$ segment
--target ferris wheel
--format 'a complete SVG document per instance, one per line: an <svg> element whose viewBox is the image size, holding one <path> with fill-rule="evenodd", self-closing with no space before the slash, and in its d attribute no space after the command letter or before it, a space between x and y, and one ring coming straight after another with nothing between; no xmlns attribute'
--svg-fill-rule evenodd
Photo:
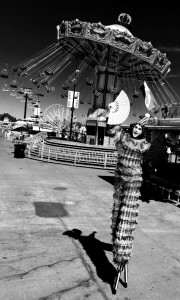
<svg viewBox="0 0 180 300"><path fill-rule="evenodd" d="M62 126L65 126L69 124L70 123L71 113L70 109L65 109L63 105L57 104L51 104L44 112L44 118L43 116L44 122L46 122L52 126L54 130L58 131L61 130Z"/></svg>

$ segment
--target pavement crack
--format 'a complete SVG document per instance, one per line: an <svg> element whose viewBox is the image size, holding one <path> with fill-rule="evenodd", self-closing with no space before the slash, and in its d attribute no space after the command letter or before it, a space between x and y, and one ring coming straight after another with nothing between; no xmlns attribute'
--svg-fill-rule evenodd
<svg viewBox="0 0 180 300"><path fill-rule="evenodd" d="M51 264L43 265L37 267L29 270L29 271L22 273L10 276L2 277L1 276L0 280L4 280L5 279L9 281L16 279L24 279L24 277L30 274L30 273L43 268L50 268L54 266L60 264L58 263L71 262L75 260L80 258L76 256L72 258L68 260L69 259L61 260Z"/></svg>
<svg viewBox="0 0 180 300"><path fill-rule="evenodd" d="M81 259L83 264L87 271L90 277L96 284L98 288L98 289L102 295L105 300L108 300L109 299L104 291L101 287L99 283L96 278L95 279L94 273L90 265L91 264L88 264L86 260L81 247L79 243L73 239L71 239L71 240L77 251L77 255L78 254L80 259ZM58 218L61 222L67 232L68 229L66 225L62 219L60 218Z"/></svg>
<svg viewBox="0 0 180 300"><path fill-rule="evenodd" d="M78 254L80 259L81 259L83 264L87 271L90 277L94 282L97 286L98 287L98 291L100 292L102 296L105 300L109 300L109 299L106 294L104 290L101 287L99 283L94 274L93 270L90 265L85 258L84 254L83 253L82 249L79 243L73 239L72 238L72 243L73 243L77 251L77 255Z"/></svg>
<svg viewBox="0 0 180 300"><path fill-rule="evenodd" d="M39 253L36 255L31 255L23 257L22 254L19 254L16 256L20 258L16 259L11 259L3 262L3 264L6 264L18 262L28 259L32 258L36 258L43 255L47 253L48 252L41 252L43 253ZM10 250L12 249L10 248L9 248Z"/></svg>
<svg viewBox="0 0 180 300"><path fill-rule="evenodd" d="M87 280L85 280L80 282L79 284L75 285L72 287L67 288L47 296L39 298L38 300L50 300L55 298L53 297L58 297L60 298L58 299L62 299L60 297L63 296L63 294L67 293L68 292L72 291L77 288L82 286L83 287L89 288L91 285L91 279Z"/></svg>

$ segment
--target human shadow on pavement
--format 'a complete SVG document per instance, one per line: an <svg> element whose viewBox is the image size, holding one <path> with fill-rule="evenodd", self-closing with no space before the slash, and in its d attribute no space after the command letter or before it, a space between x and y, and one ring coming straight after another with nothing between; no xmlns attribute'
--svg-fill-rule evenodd
<svg viewBox="0 0 180 300"><path fill-rule="evenodd" d="M59 203L45 202L34 202L35 209L36 213L37 216L47 218L55 218L64 217L68 215L68 214L63 205Z"/></svg>
<svg viewBox="0 0 180 300"><path fill-rule="evenodd" d="M103 281L109 284L112 290L114 279L116 274L116 270L112 264L111 264L106 256L105 251L112 251L112 245L107 243L102 242L95 237L96 231L93 232L89 235L82 235L82 231L78 229L74 229L63 232L63 235L66 235L74 239L79 241L89 257L96 268L96 271L99 278Z"/></svg>

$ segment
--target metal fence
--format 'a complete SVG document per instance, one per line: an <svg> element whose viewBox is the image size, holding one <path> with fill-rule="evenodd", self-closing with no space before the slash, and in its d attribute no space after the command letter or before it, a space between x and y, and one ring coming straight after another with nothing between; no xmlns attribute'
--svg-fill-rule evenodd
<svg viewBox="0 0 180 300"><path fill-rule="evenodd" d="M30 158L34 158L49 162L64 162L69 163L75 165L82 165L98 167L106 169L114 169L117 160L117 156L116 151L105 151L76 148L71 148L64 146L59 147L50 145L47 145L44 141L39 143L30 145L29 146L26 151L26 157Z"/></svg>

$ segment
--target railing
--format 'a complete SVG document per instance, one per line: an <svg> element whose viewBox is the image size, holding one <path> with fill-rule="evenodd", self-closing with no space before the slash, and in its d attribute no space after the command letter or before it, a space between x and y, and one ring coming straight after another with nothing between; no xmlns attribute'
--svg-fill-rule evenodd
<svg viewBox="0 0 180 300"><path fill-rule="evenodd" d="M28 147L26 151L26 157L30 158L34 158L49 162L65 163L69 163L74 165L78 165L80 166L85 165L107 169L114 169L117 160L115 151L110 152L108 151L98 151L87 149L76 148L62 147L58 147L50 145L48 145L43 142L39 142L41 143L34 144Z"/></svg>
<svg viewBox="0 0 180 300"><path fill-rule="evenodd" d="M149 197L153 196L153 199L163 201L167 201L175 203L176 207L180 205L180 183L175 182L168 179L162 178L162 177L151 174L152 175L148 178L144 180L144 188Z"/></svg>
<svg viewBox="0 0 180 300"><path fill-rule="evenodd" d="M26 157L30 158L37 159L49 162L63 163L67 163L72 165L81 166L85 166L98 168L109 169L111 170L115 168L117 160L117 155L115 151L104 151L76 148L71 148L64 145L63 147L59 147L47 144L43 141L35 144L30 144L27 148L25 152ZM174 202L178 207L180 204L180 183L179 183L151 174L150 178L145 179L143 185L146 192L149 196L153 196L153 199L158 200L168 200Z"/></svg>

